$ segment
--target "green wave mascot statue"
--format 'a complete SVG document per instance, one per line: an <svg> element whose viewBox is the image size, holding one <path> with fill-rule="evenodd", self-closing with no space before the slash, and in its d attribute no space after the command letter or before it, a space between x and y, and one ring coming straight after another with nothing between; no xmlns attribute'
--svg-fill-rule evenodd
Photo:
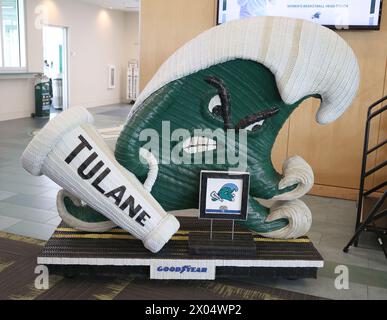
<svg viewBox="0 0 387 320"><path fill-rule="evenodd" d="M205 170L237 171L241 164L231 160L207 162L194 160L205 159L218 150L224 150L226 154L238 154L239 159L245 159L244 169L251 174L251 182L247 221L242 224L254 232L268 237L285 239L301 237L309 231L312 221L311 212L300 198L310 191L314 182L313 170L301 157L295 156L285 161L281 174L274 169L271 157L273 146L281 129L294 110L305 100L312 97L322 100L316 119L319 124L328 124L336 120L348 109L356 95L359 85L359 67L353 51L335 32L316 24L300 20L276 17L261 17L232 22L214 28L200 35L175 52L162 66L140 95L118 140L114 157L121 167L135 176L166 212L198 208L200 172ZM77 192L67 186L58 196L58 209L63 219L73 227L81 230L104 232L118 225L125 228L118 219L112 220L108 213L96 210L92 198L80 198L90 206L81 203ZM213 132L224 133L226 137L233 130L236 137L234 144L222 138L214 139ZM118 190L110 199L120 205L124 199ZM177 131L188 135L181 134L173 138L166 148L166 135ZM260 199L274 200L274 205L269 208L264 206ZM180 145L181 152L174 155L173 150ZM153 135L158 138L149 139Z"/></svg>

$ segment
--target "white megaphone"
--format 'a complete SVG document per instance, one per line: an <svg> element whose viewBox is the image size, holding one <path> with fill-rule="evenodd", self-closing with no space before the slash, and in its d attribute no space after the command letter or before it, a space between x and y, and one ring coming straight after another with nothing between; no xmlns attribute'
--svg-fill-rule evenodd
<svg viewBox="0 0 387 320"><path fill-rule="evenodd" d="M167 214L160 205L133 174L129 172L116 161L113 154L102 138L92 125L93 121L92 115L85 108L74 108L62 113L51 121L38 133L22 155L22 165L27 171L36 176L45 175L62 187L71 194L76 196L81 200L119 226L126 230L135 237L143 241L145 247L154 253L159 252L177 231L181 227L178 221L172 214Z"/></svg>

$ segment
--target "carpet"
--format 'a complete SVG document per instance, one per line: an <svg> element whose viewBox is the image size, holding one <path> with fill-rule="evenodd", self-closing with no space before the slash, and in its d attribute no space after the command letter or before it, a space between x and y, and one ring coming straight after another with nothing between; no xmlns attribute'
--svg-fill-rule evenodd
<svg viewBox="0 0 387 320"><path fill-rule="evenodd" d="M224 279L212 282L208 281L153 281L136 278L129 274L117 276L78 276L74 278L68 278L57 275L50 275L50 290L37 290L34 284L37 276L34 272L36 267L36 257L42 252L45 242L0 232L0 300L149 300L260 300L315 300L320 298L279 289L258 285L247 280Z"/></svg>

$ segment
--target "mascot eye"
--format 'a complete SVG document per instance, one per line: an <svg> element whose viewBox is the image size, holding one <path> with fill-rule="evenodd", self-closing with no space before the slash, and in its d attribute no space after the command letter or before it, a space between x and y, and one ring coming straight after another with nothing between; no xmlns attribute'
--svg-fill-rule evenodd
<svg viewBox="0 0 387 320"><path fill-rule="evenodd" d="M222 117L222 113L221 100L219 95L216 95L211 99L209 103L208 108L211 114L212 113L214 116L218 117Z"/></svg>
<svg viewBox="0 0 387 320"><path fill-rule="evenodd" d="M259 130L263 125L265 121L266 120L262 120L257 122L256 122L252 124L245 128L244 129L251 132L255 132Z"/></svg>

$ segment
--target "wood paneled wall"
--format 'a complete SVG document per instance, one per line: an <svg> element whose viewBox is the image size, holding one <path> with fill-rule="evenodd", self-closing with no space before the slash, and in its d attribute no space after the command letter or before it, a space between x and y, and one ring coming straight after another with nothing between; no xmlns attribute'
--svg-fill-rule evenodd
<svg viewBox="0 0 387 320"><path fill-rule="evenodd" d="M216 1L212 0L141 0L140 29L140 36L141 40L140 45L141 81L141 89L143 89L163 62L180 47L193 38L216 24L215 16L216 8Z"/></svg>
<svg viewBox="0 0 387 320"><path fill-rule="evenodd" d="M358 58L362 77L361 86L359 93L351 108L344 116L334 123L326 126L316 124L315 118L319 105L319 100L312 99L304 103L292 116L284 127L276 143L272 158L276 166L280 171L283 161L287 158L294 155L300 155L313 167L316 178L316 185L312 192L314 194L344 198L355 199L359 184L364 133L367 108L370 104L387 94L387 10L384 10L381 31L343 31L338 33L351 45ZM141 89L145 86L163 62L177 49L192 38L216 24L216 0L142 0L141 17ZM387 115L382 118L375 119L370 142L374 144L387 138ZM369 179L369 186L386 179L387 175L387 169ZM387 151L376 153L370 160L371 166L386 159Z"/></svg>
<svg viewBox="0 0 387 320"><path fill-rule="evenodd" d="M386 113L382 115L380 119L380 123L378 133L378 143L382 143L381 142L386 140L387 138L387 115ZM382 183L386 180L387 174L387 169L385 166L385 168L381 170L378 174L375 175L374 185L378 185ZM376 156L376 162L377 164L381 163L387 159L387 148L386 146L383 148L379 150ZM387 96L387 59L386 62L386 66L385 81L384 92L383 96ZM387 42L387 38L386 36L385 42Z"/></svg>

